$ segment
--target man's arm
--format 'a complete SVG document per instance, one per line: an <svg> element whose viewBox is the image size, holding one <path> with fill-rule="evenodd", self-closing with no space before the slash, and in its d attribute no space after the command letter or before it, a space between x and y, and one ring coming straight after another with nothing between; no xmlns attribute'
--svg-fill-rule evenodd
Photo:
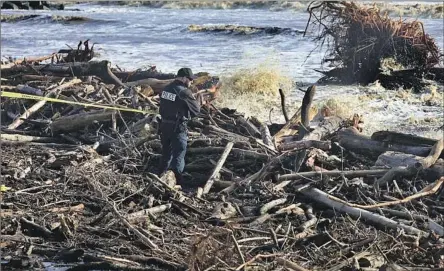
<svg viewBox="0 0 444 271"><path fill-rule="evenodd" d="M180 92L180 98L184 100L187 105L190 112L191 117L193 117L197 116L200 112L201 105L200 101L196 100L196 99L190 89L184 89L184 90Z"/></svg>

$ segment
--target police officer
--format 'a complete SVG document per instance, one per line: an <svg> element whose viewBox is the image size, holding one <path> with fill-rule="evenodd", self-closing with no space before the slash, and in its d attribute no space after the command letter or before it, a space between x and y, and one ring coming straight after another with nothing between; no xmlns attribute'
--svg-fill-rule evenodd
<svg viewBox="0 0 444 271"><path fill-rule="evenodd" d="M196 116L200 113L201 102L194 97L192 92L189 88L192 82L196 77L190 68L180 68L177 74L177 78L160 93L160 107L159 111L161 116L160 133L162 148L162 155L160 167L160 174L164 173L168 170L172 170L174 173L178 182L182 181L182 174L185 164L185 157L187 145L187 121L191 118Z"/></svg>

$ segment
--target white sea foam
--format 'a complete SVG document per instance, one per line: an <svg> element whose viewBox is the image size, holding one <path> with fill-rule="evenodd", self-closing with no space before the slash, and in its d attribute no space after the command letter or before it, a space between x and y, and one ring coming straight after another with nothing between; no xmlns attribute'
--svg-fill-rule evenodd
<svg viewBox="0 0 444 271"><path fill-rule="evenodd" d="M213 2L207 1L178 1L172 2L150 1L127 1L129 2L121 1L121 2L131 6L147 6L159 8L174 9L268 9L274 11L288 11L305 12L307 8L307 2L293 1L271 2L273 1L217 1ZM369 1L364 1L360 4L371 5L375 4L383 12L387 12L393 16L404 16L424 18L443 18L443 13L442 2L433 1L426 1L414 3L407 1L399 1L387 2L379 1L375 2ZM105 4L112 4L112 2L108 2Z"/></svg>

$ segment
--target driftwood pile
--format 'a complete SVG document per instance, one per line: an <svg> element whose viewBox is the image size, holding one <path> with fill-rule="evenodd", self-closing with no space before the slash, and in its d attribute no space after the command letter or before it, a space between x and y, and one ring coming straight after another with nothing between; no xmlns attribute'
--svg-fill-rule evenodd
<svg viewBox="0 0 444 271"><path fill-rule="evenodd" d="M314 40L327 46L328 52L324 60L337 68L326 72L321 71L325 76L322 81L339 81L343 83L357 83L367 84L379 80L385 88L395 89L400 87L411 88L419 92L426 84L420 80L424 78L444 83L443 69L436 66L440 63L441 53L434 39L425 33L422 22L405 20L401 18L394 20L386 14L382 14L376 6L368 7L355 2L335 1L312 2L308 8L310 16L307 26L319 31ZM392 61L394 65L385 68L387 60Z"/></svg>
<svg viewBox="0 0 444 271"><path fill-rule="evenodd" d="M151 173L158 167L161 146L157 132L158 89L170 81L171 75L160 74L153 69L148 71L127 72L112 70L107 62L94 62L39 64L35 63L2 66L2 90L86 103L136 108L150 112L145 114L33 100L2 98L1 110L1 182L2 186L1 231L2 267L32 269L49 262L68 265L67 270L437 270L444 267L443 216L444 205L441 199L444 163L442 159L443 141L385 131L376 133L370 138L362 135L363 122L357 114L346 120L339 118L327 107L315 113L310 105L317 89L313 86L308 88L299 110L282 125L276 124L268 125L255 118L246 118L235 110L215 108L211 103L218 89L217 78L202 73L194 91L207 94L202 111L206 116L190 121L185 184L178 185L169 173L161 178Z"/></svg>

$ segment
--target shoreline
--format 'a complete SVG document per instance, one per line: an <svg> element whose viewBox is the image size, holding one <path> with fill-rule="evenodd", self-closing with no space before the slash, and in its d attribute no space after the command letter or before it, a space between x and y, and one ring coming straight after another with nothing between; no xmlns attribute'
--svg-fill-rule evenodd
<svg viewBox="0 0 444 271"><path fill-rule="evenodd" d="M306 12L306 8L309 2L290 1L281 3L275 3L268 1L245 1L223 2L200 1L198 2L188 1L184 2L180 1L167 2L157 1L102 1L89 3L97 3L98 5L133 6L145 6L153 8L180 9L263 9L273 11L286 11L291 10L297 12ZM397 17L408 17L429 18L440 19L444 18L443 6L441 2L421 2L411 6L410 3L403 3L403 1L395 2L375 1L377 2L367 1L359 2L367 6L373 6L374 3L381 11L383 13L387 12L390 16ZM82 4L87 2L78 2Z"/></svg>
<svg viewBox="0 0 444 271"><path fill-rule="evenodd" d="M9 225L2 236L5 240L2 250L2 264L22 268L37 268L51 263L69 263L68 270L172 270L203 269L221 265L220 269L234 269L255 263L262 263L262 270L274 270L284 263L290 262L309 270L331 268L342 262L341 257L349 246L338 249L336 243L352 244L357 249L379 253L373 245L376 241L380 249L388 250L400 241L406 246L404 250L388 253L386 257L405 267L411 263L399 257L399 252L416 258L423 254L433 255L440 250L439 244L429 243L424 252L409 248L409 235L397 240L385 237L401 229L429 240L428 225L407 226L406 217L396 207L401 203L394 199L399 192L407 202L412 197L421 200L411 189L410 182L421 192L429 183L437 190L444 182L444 178L438 179L444 168L442 160L436 161L443 148L442 141L383 131L377 132L370 138L357 131L365 128L366 119L341 117L332 111L332 104L315 113L303 105L320 94L315 87L308 87L299 113L292 113L288 126L274 123L269 125L254 118L248 118L238 111L220 107L204 106L204 116L190 120L185 182L178 185L172 174L159 177L150 173L158 166L160 144L155 113L140 115L59 104L45 104L27 117L30 121L19 124L8 115L8 128L2 134L2 155L9 158L2 165L3 192L2 225ZM13 73L4 75L13 91L20 93L41 89L41 96L50 93L47 81L62 82L58 87L59 98L117 106L144 108L158 106L155 90L127 89L118 82L104 82L105 75L71 77L70 72L58 72L58 77L30 75L20 78ZM396 182L397 189L383 190L390 198L378 199L373 190L376 180L383 180L399 160L411 166L433 152L432 164L413 176L405 175L409 182ZM439 222L439 213L410 207L415 216ZM383 217L371 204L356 195L356 188L373 201L385 205ZM305 125L312 128L301 141L297 139L304 116L313 122ZM438 195L428 193L422 203L433 210ZM415 261L416 266L435 266L428 256ZM19 115L37 101L20 100ZM342 204L340 210L360 220L349 221L339 214L337 204ZM2 98L2 108L11 108L18 102ZM400 145L404 148L400 156L391 155ZM334 147L339 141L346 151ZM310 259L314 252L323 257ZM270 252L270 248L280 251L278 255ZM337 255L338 261L331 261L331 255ZM350 228L359 230L353 233L347 232ZM340 185L345 178L349 185ZM23 89L22 84L33 85Z"/></svg>

